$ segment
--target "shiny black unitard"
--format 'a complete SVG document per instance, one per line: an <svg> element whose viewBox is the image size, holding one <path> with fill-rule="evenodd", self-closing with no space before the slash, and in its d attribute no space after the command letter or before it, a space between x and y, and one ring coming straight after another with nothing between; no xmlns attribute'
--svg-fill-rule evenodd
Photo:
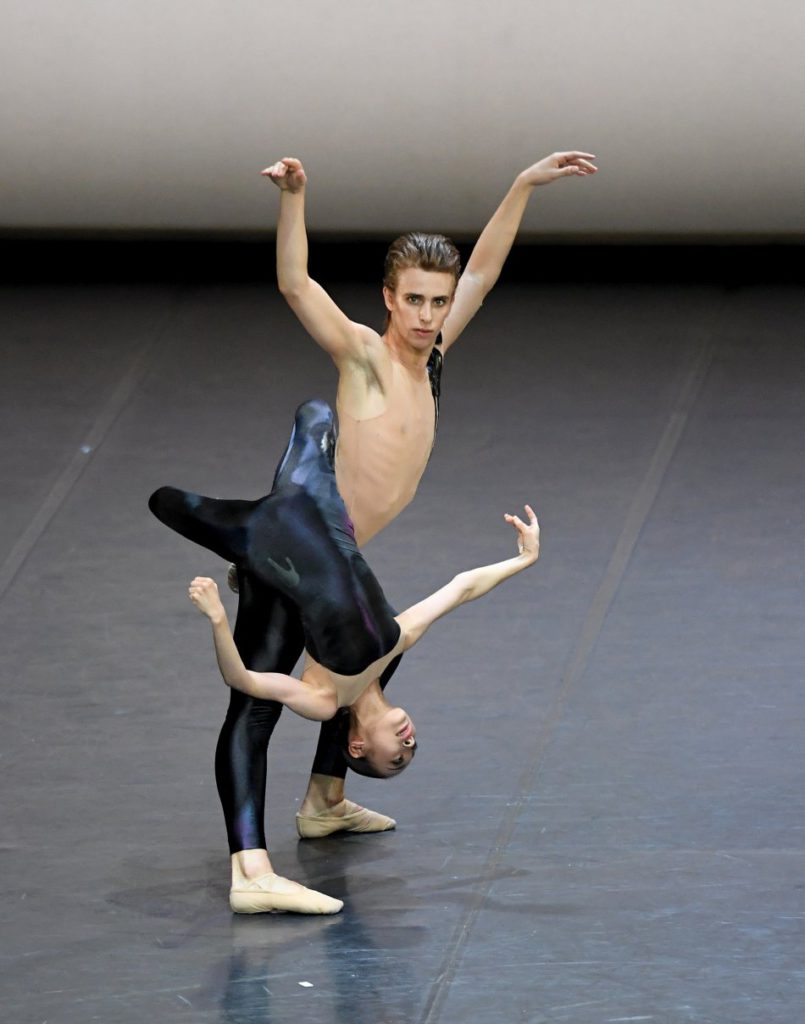
<svg viewBox="0 0 805 1024"><path fill-rule="evenodd" d="M292 436L276 473L270 495L254 501L212 499L166 486L153 493L148 506L161 521L183 535L237 564L240 588L234 640L248 669L290 672L304 646L319 663L342 675L356 675L391 649L400 635L393 611L357 547L352 524L336 486L333 461L335 435L332 410L325 402L309 401L297 410ZM264 749L283 706L275 702L253 699L234 691L216 754L216 774L232 851L264 847L265 840L252 795L258 779L248 770L256 745ZM323 729L313 771L341 776L343 760L331 730ZM244 702L252 704L246 721L243 716Z"/></svg>
<svg viewBox="0 0 805 1024"><path fill-rule="evenodd" d="M218 740L215 763L216 781L225 819L230 851L234 853L246 849L266 849L264 816L268 744L283 707L280 703L251 697L231 689L228 711ZM239 602L234 634L235 642L246 666L254 670L290 673L302 652L305 642L303 624L294 603L235 557L223 555L238 565ZM167 525L200 544L220 550L206 540L195 508L189 507L188 499L203 500L165 487L153 496L150 505L155 514ZM348 769L341 750L341 728L337 718L322 724L311 772L343 779ZM436 424L438 420L442 364L442 353L437 346L432 352L427 367L434 402ZM290 471L293 461L290 456L295 440L298 445L302 436L295 430L287 451L276 471L274 485L281 473ZM399 663L401 655L388 666L380 680L381 688L385 686ZM254 503L230 503L248 506ZM214 502L208 506L214 512Z"/></svg>

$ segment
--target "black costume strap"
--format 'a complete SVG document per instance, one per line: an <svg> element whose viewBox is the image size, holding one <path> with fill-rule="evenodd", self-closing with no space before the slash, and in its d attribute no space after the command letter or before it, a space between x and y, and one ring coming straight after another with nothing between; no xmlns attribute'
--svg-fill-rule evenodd
<svg viewBox="0 0 805 1024"><path fill-rule="evenodd" d="M434 446L438 429L442 371L444 355L440 347L442 343L441 331L436 339L434 347L430 354L427 365L427 371L434 402L435 413Z"/></svg>

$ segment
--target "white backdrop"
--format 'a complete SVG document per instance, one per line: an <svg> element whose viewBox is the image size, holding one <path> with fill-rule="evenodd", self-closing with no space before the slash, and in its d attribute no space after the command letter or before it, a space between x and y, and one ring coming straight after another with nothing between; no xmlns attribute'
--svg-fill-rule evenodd
<svg viewBox="0 0 805 1024"><path fill-rule="evenodd" d="M665 233L805 233L803 170L805 163L805 5L799 0L542 0L405 0L285 0L4 0L0 44L2 158L0 228L272 229L277 209L273 186L257 177L261 167L283 154L302 157L310 177L309 223L313 229L361 232L433 227L460 234L477 230L516 171L551 150L576 147L597 153L602 172L593 179L564 182L537 194L524 223L527 232L634 234Z"/></svg>

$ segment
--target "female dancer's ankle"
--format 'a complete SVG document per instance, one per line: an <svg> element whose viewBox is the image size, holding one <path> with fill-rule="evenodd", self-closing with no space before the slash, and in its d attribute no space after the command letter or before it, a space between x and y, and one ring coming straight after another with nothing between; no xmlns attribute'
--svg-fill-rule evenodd
<svg viewBox="0 0 805 1024"><path fill-rule="evenodd" d="M256 878L269 873L273 873L273 868L266 849L251 849L237 852L231 856L232 881L236 883Z"/></svg>
<svg viewBox="0 0 805 1024"><path fill-rule="evenodd" d="M344 801L344 779L315 773L310 776L308 788L299 810L300 814L310 816L325 812L330 812Z"/></svg>

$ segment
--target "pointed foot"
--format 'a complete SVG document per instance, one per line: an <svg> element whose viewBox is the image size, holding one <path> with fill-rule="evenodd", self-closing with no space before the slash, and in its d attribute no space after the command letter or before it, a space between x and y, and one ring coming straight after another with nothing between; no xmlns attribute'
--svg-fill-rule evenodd
<svg viewBox="0 0 805 1024"><path fill-rule="evenodd" d="M323 914L337 914L343 907L343 901L333 898L272 873L268 873L257 878L240 882L230 890L230 907L235 913L244 914L273 913Z"/></svg>
<svg viewBox="0 0 805 1024"><path fill-rule="evenodd" d="M396 828L396 822L393 818L360 806L348 800L344 800L344 814L325 812L314 815L296 814L297 830L300 838L321 838L337 832L364 833L384 832Z"/></svg>

